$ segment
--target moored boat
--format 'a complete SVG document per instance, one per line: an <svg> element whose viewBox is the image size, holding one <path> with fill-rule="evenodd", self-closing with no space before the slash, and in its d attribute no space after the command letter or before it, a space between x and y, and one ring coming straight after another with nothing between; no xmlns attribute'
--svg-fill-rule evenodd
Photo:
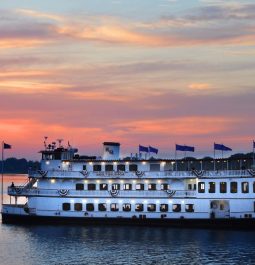
<svg viewBox="0 0 255 265"><path fill-rule="evenodd" d="M2 205L2 223L27 223L97 224L121 224L199 227L232 228L238 228L255 229L255 171L252 167L252 160L246 161L246 167L235 168L230 160L222 159L215 161L200 160L194 161L190 160L162 159L150 157L146 159L139 156L120 159L120 143L107 142L103 143L103 157L78 156L78 150L70 146L64 147L60 143L57 148L55 144L45 145L45 149L41 151L42 157L40 170L29 172L27 183L21 186L12 185L7 189L12 203ZM21 197L26 198L26 204L19 203Z"/></svg>

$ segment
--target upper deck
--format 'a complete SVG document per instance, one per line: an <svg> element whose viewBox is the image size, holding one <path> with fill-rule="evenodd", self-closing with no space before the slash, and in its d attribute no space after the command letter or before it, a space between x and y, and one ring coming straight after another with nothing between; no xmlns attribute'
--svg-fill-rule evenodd
<svg viewBox="0 0 255 265"><path fill-rule="evenodd" d="M215 159L211 158L199 159L192 158L178 159L160 159L152 157L145 159L140 156L132 156L120 159L120 143L105 142L103 155L102 157L90 156L81 156L77 154L78 149L72 148L69 144L67 148L60 146L57 148L51 145L42 151L41 170L35 172L29 171L29 177L34 178L51 178L78 179L89 178L94 179L121 178L132 179L136 178L161 179L172 179L213 178L240 177L248 177L255 176L255 172L252 159Z"/></svg>

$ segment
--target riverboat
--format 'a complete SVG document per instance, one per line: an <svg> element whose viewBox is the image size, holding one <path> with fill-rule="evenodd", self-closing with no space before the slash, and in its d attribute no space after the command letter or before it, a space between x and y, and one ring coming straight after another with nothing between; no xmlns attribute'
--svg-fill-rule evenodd
<svg viewBox="0 0 255 265"><path fill-rule="evenodd" d="M122 225L149 225L181 227L241 228L255 229L255 171L251 162L248 167L235 168L229 159L188 161L184 159L162 159L150 157L146 159L138 155L124 158L120 158L120 144L115 142L103 142L103 157L89 156L80 156L77 149L70 146L63 147L60 141L58 147L56 143L46 145L41 152L42 157L40 170L29 171L27 183L21 186L12 185L7 188L11 203L2 205L2 223L8 223L31 224L35 223L46 224L60 224L105 225L109 224ZM26 203L20 204L21 198L26 199Z"/></svg>

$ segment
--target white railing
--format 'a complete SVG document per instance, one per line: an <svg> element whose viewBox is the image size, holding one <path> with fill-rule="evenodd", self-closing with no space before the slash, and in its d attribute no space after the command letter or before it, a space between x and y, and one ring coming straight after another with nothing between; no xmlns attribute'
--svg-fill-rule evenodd
<svg viewBox="0 0 255 265"><path fill-rule="evenodd" d="M91 179L96 178L94 179L122 178L146 178L150 179L159 178L177 178L177 179L181 178L185 179L186 178L191 178L216 177L248 177L252 175L249 172L249 170L227 170L205 171L163 171L159 172L145 171L130 172L116 171L112 171L106 172L108 171L94 172L76 171L54 170L47 171L29 171L29 177L38 178L48 177L51 178L73 178L82 179L87 178Z"/></svg>
<svg viewBox="0 0 255 265"><path fill-rule="evenodd" d="M58 196L65 197L75 197L79 196L84 197L121 197L126 198L130 197L135 198L135 197L154 198L162 198L179 197L183 198L190 197L196 197L196 191L186 190L171 190L170 192L164 191L137 191L121 190L113 192L107 190L103 191L92 190L92 191L83 190L79 191L78 190L56 189L43 189L33 188L27 189L21 186L17 186L13 187L8 187L8 195L15 196L39 196L54 197Z"/></svg>

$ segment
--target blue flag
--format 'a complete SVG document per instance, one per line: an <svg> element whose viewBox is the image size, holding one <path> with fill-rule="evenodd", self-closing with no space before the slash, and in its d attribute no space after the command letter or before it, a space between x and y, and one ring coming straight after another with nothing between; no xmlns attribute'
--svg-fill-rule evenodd
<svg viewBox="0 0 255 265"><path fill-rule="evenodd" d="M153 147L149 146L149 152L152 153L158 154L158 149Z"/></svg>
<svg viewBox="0 0 255 265"><path fill-rule="evenodd" d="M139 145L139 152L147 152L148 153L149 152L149 148L144 146Z"/></svg>
<svg viewBox="0 0 255 265"><path fill-rule="evenodd" d="M11 145L7 144L8 143L3 143L3 149L11 149Z"/></svg>
<svg viewBox="0 0 255 265"><path fill-rule="evenodd" d="M185 151L185 146L180 145L176 144L176 151Z"/></svg>
<svg viewBox="0 0 255 265"><path fill-rule="evenodd" d="M185 151L194 152L195 151L195 147L187 146L185 146Z"/></svg>
<svg viewBox="0 0 255 265"><path fill-rule="evenodd" d="M214 143L214 150L227 151L232 151L232 149L222 144L218 144Z"/></svg>
<svg viewBox="0 0 255 265"><path fill-rule="evenodd" d="M187 151L194 152L195 151L195 147L188 146L184 145L180 145L176 144L176 151Z"/></svg>

